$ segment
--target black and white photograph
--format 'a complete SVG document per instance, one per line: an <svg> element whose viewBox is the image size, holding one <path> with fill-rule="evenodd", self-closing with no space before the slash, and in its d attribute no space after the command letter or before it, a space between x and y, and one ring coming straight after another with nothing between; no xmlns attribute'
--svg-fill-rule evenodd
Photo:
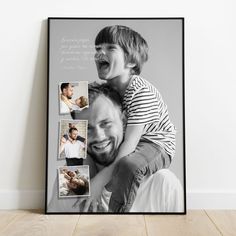
<svg viewBox="0 0 236 236"><path fill-rule="evenodd" d="M107 19L81 18L49 18L48 22L49 30L49 72L49 99L48 120L50 128L48 132L48 141L53 145L48 145L47 176L47 186L46 213L129 213L182 214L186 213L185 165L184 96L184 29L183 18L111 18ZM91 193L89 197L76 199L66 198L57 198L55 193L59 191L63 196L63 191L67 194L68 185L65 170L60 170L61 177L64 181L59 190L56 184L55 167L63 164L69 166L89 165ZM75 90L75 83L80 79L88 82L88 96L89 106L83 109L73 109L74 104L67 111L68 122L62 120L60 126L59 145L60 161L52 157L56 155L54 145L59 140L55 140L55 125L61 114L56 109L56 85L60 84L60 97L64 103L72 102L79 107L78 96L72 97ZM80 162L80 157L75 157L69 153L68 149L72 142L84 143L80 139L85 136L79 131L72 130L71 125L82 120L87 122L87 136L86 145L87 157ZM67 189L62 187L66 184Z"/></svg>
<svg viewBox="0 0 236 236"><path fill-rule="evenodd" d="M73 236L200 236L236 235L236 156L234 152L236 124L236 71L235 67L236 43L236 0L214 1L126 1L70 1L46 0L38 1L1 1L1 32L0 57L2 89L0 95L2 113L0 117L1 143L0 155L3 164L0 188L0 236L26 235ZM90 190L84 194L86 184L78 173L83 173L81 168L85 168ZM14 139L10 139L10 134L14 134Z"/></svg>
<svg viewBox="0 0 236 236"><path fill-rule="evenodd" d="M73 111L80 111L88 107L88 82L86 81L81 81L79 82L61 82L59 85L59 98L60 114L68 114Z"/></svg>
<svg viewBox="0 0 236 236"><path fill-rule="evenodd" d="M86 160L87 152L87 120L61 120L60 123L59 145L59 159L64 159L66 160L66 164L67 166L71 166L82 165L84 160L85 158Z"/></svg>
<svg viewBox="0 0 236 236"><path fill-rule="evenodd" d="M89 170L88 166L65 166L58 168L58 182L59 196L60 198L65 197L63 198L74 197L85 197L90 195L90 191L89 184L90 186L89 174Z"/></svg>

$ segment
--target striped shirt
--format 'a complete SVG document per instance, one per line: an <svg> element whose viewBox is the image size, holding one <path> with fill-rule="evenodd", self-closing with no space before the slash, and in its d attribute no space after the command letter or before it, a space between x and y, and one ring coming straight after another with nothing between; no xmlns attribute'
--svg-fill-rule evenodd
<svg viewBox="0 0 236 236"><path fill-rule="evenodd" d="M144 125L143 133L141 139L145 139L150 141L164 148L166 152L172 159L175 153L175 137L176 131L174 126L171 122L169 118L167 107L157 89L150 83L144 79L139 76L135 75L132 78L130 83L125 92L123 102L123 106L127 119L127 126L132 125Z"/></svg>

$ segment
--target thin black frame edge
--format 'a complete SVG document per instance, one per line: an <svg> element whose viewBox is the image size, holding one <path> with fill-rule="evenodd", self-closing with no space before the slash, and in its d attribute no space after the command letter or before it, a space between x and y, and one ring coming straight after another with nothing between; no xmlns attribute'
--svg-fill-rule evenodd
<svg viewBox="0 0 236 236"><path fill-rule="evenodd" d="M46 18L50 21L51 20L78 20L82 19L87 20L107 20L111 19L118 20L183 20L186 18L182 17L50 17Z"/></svg>
<svg viewBox="0 0 236 236"><path fill-rule="evenodd" d="M48 17L47 20L48 21L47 28L48 26L47 35L47 122L46 127L47 131L46 144L46 178L45 183L46 181L45 188L46 186L45 193L45 206L44 213L50 215L75 215L79 214L86 215L101 215L99 214L106 215L141 215L139 214L146 215L187 215L187 196L186 191L187 193L186 186L186 137L185 114L185 18L183 17ZM77 212L79 213L71 212L48 212L47 206L48 178L48 128L49 106L49 83L50 61L50 20L79 20L81 19L92 20L107 20L111 19L118 20L181 20L182 22L182 78L183 94L182 92L183 104L183 176L184 184L183 182L184 198L184 212L141 212L119 213L112 213L104 212L100 213L94 212Z"/></svg>
<svg viewBox="0 0 236 236"><path fill-rule="evenodd" d="M45 188L45 208L44 210L45 214L48 214L47 209L47 205L48 196L47 198L48 188L48 129L49 124L48 120L49 116L49 64L50 66L49 58L50 58L49 54L49 50L50 34L50 21L48 17L47 22L47 116L46 123L47 121L46 128L46 136L47 134L46 141L46 171Z"/></svg>
<svg viewBox="0 0 236 236"><path fill-rule="evenodd" d="M187 214L187 201L186 176L186 133L185 114L185 18L182 18L182 75L183 73L182 77L183 93L182 92L183 98L183 165L184 183L184 187L183 185L184 191L184 214Z"/></svg>

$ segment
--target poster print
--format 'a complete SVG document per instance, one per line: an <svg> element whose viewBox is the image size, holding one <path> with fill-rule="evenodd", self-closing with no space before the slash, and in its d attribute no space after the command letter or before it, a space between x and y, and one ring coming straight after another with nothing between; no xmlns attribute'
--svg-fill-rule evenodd
<svg viewBox="0 0 236 236"><path fill-rule="evenodd" d="M47 155L46 205L46 214L64 213L70 214L93 213L123 213L186 214L185 165L184 106L184 18L48 18L48 132ZM79 131L71 129L71 125L77 125L81 121L86 121L86 139L79 140ZM74 144L83 143L86 156L79 161L76 155L80 155ZM65 142L73 151L68 151L58 158L58 152ZM80 169L86 170L86 178L80 179ZM70 162L70 158L76 161Z"/></svg>

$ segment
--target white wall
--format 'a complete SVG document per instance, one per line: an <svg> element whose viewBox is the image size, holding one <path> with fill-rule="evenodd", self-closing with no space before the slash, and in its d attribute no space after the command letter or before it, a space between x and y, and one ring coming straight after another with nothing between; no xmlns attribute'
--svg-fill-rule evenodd
<svg viewBox="0 0 236 236"><path fill-rule="evenodd" d="M236 115L235 103L236 99L236 73L234 69L235 65L236 45L236 17L235 13L236 5L235 0L217 0L181 1L167 0L162 2L155 0L144 1L138 6L130 1L121 0L115 5L109 0L105 1L80 1L50 0L32 1L28 0L18 1L2 1L0 9L0 69L1 87L0 98L1 104L0 127L1 132L0 141L1 174L0 183L0 208L36 208L44 206L46 116L46 103L47 29L45 19L49 16L71 17L96 16L171 17L169 16L185 17L186 97L187 183L188 208L236 208L236 173L235 169L236 163L235 147Z"/></svg>

